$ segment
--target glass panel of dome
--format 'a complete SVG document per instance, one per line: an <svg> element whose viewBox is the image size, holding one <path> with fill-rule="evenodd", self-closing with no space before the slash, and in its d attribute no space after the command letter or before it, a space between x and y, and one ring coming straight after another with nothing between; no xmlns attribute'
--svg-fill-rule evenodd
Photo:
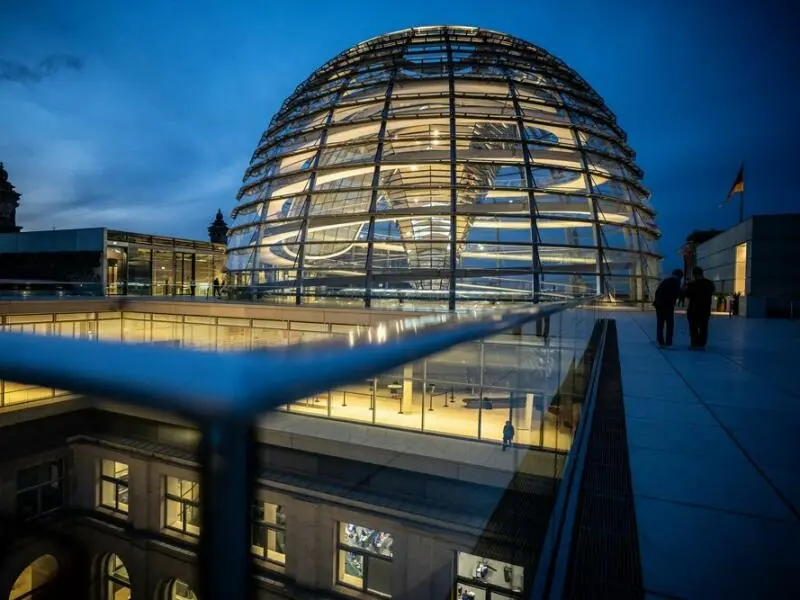
<svg viewBox="0 0 800 600"><path fill-rule="evenodd" d="M511 98L507 95L499 98L476 98L468 97L456 98L454 102L456 115L462 115L469 116L476 113L484 115L514 117L516 113Z"/></svg>
<svg viewBox="0 0 800 600"><path fill-rule="evenodd" d="M237 248L252 245L253 243L258 241L257 238L260 226L261 225L254 225L232 232L228 240L228 248Z"/></svg>
<svg viewBox="0 0 800 600"><path fill-rule="evenodd" d="M585 153L588 166L590 170L601 175L612 175L621 178L626 178L627 174L619 162L614 160L605 158L590 152Z"/></svg>
<svg viewBox="0 0 800 600"><path fill-rule="evenodd" d="M409 157L416 159L417 153L426 153L419 157L419 162L430 162L449 161L450 143L449 135L437 127L431 127L426 131L420 132L411 139L387 139L384 144L381 162L385 164L408 161Z"/></svg>
<svg viewBox="0 0 800 600"><path fill-rule="evenodd" d="M333 125L329 127L326 140L326 144L331 146L356 142L362 140L367 143L377 143L377 138L380 128L380 123L376 122L367 122L356 124L345 124Z"/></svg>
<svg viewBox="0 0 800 600"><path fill-rule="evenodd" d="M318 146L321 136L321 131L315 131L286 137L278 141L279 138L273 136L265 143L274 144L268 147L265 147L258 152L262 159L266 159L305 148L309 148Z"/></svg>
<svg viewBox="0 0 800 600"><path fill-rule="evenodd" d="M375 143L366 142L362 144L352 143L356 140L352 140L345 145L337 145L333 147L327 147L322 150L319 161L319 167L325 167L345 164L358 163L362 163L373 164L376 155L377 147Z"/></svg>
<svg viewBox="0 0 800 600"><path fill-rule="evenodd" d="M425 139L433 136L433 131L439 131L440 136L449 136L449 118L427 117L424 119L405 119L393 120L386 123L385 138L385 142L411 139L415 140L420 139Z"/></svg>
<svg viewBox="0 0 800 600"><path fill-rule="evenodd" d="M332 123L337 123L366 120L373 118L379 118L383 110L384 102L381 98L369 103L360 103L347 106L342 106L333 111Z"/></svg>
<svg viewBox="0 0 800 600"><path fill-rule="evenodd" d="M531 239L531 220L529 215L499 216L476 213L478 215L465 227L465 239L471 243L479 243L483 242L494 243L506 242L513 243L522 243L530 245ZM539 228L542 229L542 221L537 219Z"/></svg>
<svg viewBox="0 0 800 600"><path fill-rule="evenodd" d="M632 250L636 251L639 248L635 230L629 227L623 227L606 224L601 225L602 238L602 242L605 252L611 249Z"/></svg>
<svg viewBox="0 0 800 600"><path fill-rule="evenodd" d="M447 65L442 63L433 63L435 64L413 65L413 66L406 64L399 68L396 76L399 80L406 79L444 78L448 75Z"/></svg>
<svg viewBox="0 0 800 600"><path fill-rule="evenodd" d="M364 86L348 86L348 88L342 92L341 101L348 101L365 100L371 98L384 98L386 94L387 84L383 83ZM395 85L395 94L397 89Z"/></svg>
<svg viewBox="0 0 800 600"><path fill-rule="evenodd" d="M457 250L464 268L471 269L490 269L494 270L530 268L533 260L533 252L530 244L494 244L486 242L474 243L458 244Z"/></svg>
<svg viewBox="0 0 800 600"><path fill-rule="evenodd" d="M569 267L577 273L586 272L594 272L596 268L598 254L596 249L588 246L584 248L572 246L562 245L554 246L540 246L539 251L540 257L545 271L551 270L555 272L564 272L565 267Z"/></svg>
<svg viewBox="0 0 800 600"><path fill-rule="evenodd" d="M423 95L428 96L449 95L449 85L447 80L433 80L431 81L417 81L413 82L405 81L395 81L392 94L392 98L402 98L408 96L418 96Z"/></svg>
<svg viewBox="0 0 800 600"><path fill-rule="evenodd" d="M553 106L542 104L536 104L520 102L520 110L522 115L526 120L535 121L539 120L545 122L564 123L568 122L569 117L563 109ZM537 140L542 139L532 135L529 139L533 139ZM558 140L550 140L554 142Z"/></svg>
<svg viewBox="0 0 800 600"><path fill-rule="evenodd" d="M381 69L373 71L355 74L350 80L349 83L350 86L355 85L372 85L380 82L384 82L390 79L390 71L386 69Z"/></svg>
<svg viewBox="0 0 800 600"><path fill-rule="evenodd" d="M549 105L555 106L561 103L556 93L551 90L534 85L521 81L515 81L515 90L518 97L522 100L529 99L536 102L543 102Z"/></svg>
<svg viewBox="0 0 800 600"><path fill-rule="evenodd" d="M446 98L432 98L410 99L393 99L390 106L389 114L393 117L406 117L410 116L429 117L445 116L449 115L449 100Z"/></svg>
<svg viewBox="0 0 800 600"><path fill-rule="evenodd" d="M374 169L372 165L354 165L344 169L327 168L317 172L315 190L320 191L329 191L341 189L356 188L365 188L371 185Z"/></svg>
<svg viewBox="0 0 800 600"><path fill-rule="evenodd" d="M560 225L558 221L553 222L541 220L537 222L539 235L542 244L547 245L564 245L578 247L596 247L594 226L590 221L579 227L572 226L568 227L562 227L548 226L553 224Z"/></svg>
<svg viewBox="0 0 800 600"><path fill-rule="evenodd" d="M550 152L554 145L561 147L572 147L577 145L575 140L573 131L565 126L552 125L540 122L534 123L530 123L526 121L524 124L524 134L530 150L541 149Z"/></svg>

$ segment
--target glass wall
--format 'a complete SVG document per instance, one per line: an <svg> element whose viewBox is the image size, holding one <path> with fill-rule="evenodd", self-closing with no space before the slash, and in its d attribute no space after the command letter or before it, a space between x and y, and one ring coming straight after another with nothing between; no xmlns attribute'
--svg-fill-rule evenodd
<svg viewBox="0 0 800 600"><path fill-rule="evenodd" d="M106 258L107 293L111 295L158 296L184 296L209 297L213 295L213 278L222 279L222 269L224 261L224 247L206 242L149 236L109 230Z"/></svg>
<svg viewBox="0 0 800 600"><path fill-rule="evenodd" d="M510 445L568 450L580 412L583 390L581 361L597 318L593 308L571 310L517 331L458 346L424 360L401 366L364 381L336 388L282 407L287 412L501 443L508 422L514 430ZM348 339L360 331L357 326L295 321L178 315L127 311L121 312L6 316L4 326L7 330L130 343L150 343L219 352L281 346L331 339ZM1 384L3 406L57 398L67 392L6 381Z"/></svg>

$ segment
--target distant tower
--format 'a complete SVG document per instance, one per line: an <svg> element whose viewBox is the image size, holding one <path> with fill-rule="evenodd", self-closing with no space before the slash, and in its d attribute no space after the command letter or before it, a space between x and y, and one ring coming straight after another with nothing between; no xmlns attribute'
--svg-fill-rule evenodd
<svg viewBox="0 0 800 600"><path fill-rule="evenodd" d="M209 238L212 243L225 244L227 243L228 226L223 217L221 210L218 210L216 217L212 224L208 228Z"/></svg>
<svg viewBox="0 0 800 600"><path fill-rule="evenodd" d="M16 210L19 204L20 194L16 192L14 187L8 180L8 174L4 167L2 162L0 162L0 233L18 233L22 228L16 225Z"/></svg>

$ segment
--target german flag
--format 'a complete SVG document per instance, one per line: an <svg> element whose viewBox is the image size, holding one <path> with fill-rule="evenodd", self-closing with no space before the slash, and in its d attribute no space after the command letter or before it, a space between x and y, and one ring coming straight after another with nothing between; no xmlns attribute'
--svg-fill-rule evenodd
<svg viewBox="0 0 800 600"><path fill-rule="evenodd" d="M726 201L729 201L735 194L744 192L744 165L742 164L739 171L735 181L732 186L727 197Z"/></svg>

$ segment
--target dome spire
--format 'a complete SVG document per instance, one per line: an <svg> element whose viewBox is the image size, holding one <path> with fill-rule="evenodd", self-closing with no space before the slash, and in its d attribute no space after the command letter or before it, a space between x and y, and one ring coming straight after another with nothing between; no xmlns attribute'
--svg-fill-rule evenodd
<svg viewBox="0 0 800 600"><path fill-rule="evenodd" d="M20 194L16 192L14 187L8 180L8 173L5 168L3 162L0 162L0 233L18 233L22 228L16 225L16 210L19 205Z"/></svg>
<svg viewBox="0 0 800 600"><path fill-rule="evenodd" d="M212 243L225 244L227 243L228 226L223 217L221 209L218 209L215 219L208 228L209 239Z"/></svg>

